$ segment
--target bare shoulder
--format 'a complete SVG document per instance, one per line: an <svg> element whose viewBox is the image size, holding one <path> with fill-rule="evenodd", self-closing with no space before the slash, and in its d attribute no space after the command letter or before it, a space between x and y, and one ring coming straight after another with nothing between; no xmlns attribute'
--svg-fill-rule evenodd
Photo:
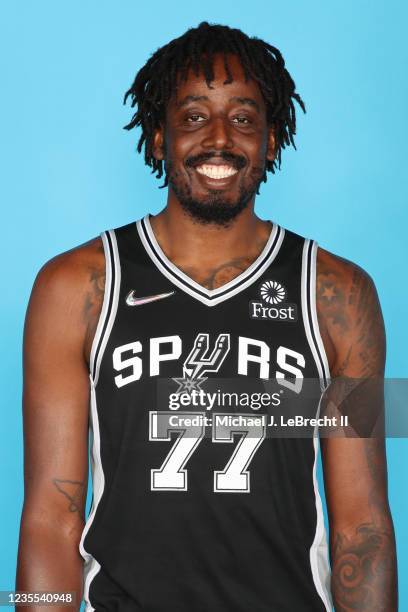
<svg viewBox="0 0 408 612"><path fill-rule="evenodd" d="M40 269L35 280L35 284L49 283L51 281L56 290L60 288L66 288L73 284L78 288L89 278L89 274L95 267L100 270L101 264L104 268L104 255L101 237L96 237L71 249L56 255L47 261Z"/></svg>
<svg viewBox="0 0 408 612"><path fill-rule="evenodd" d="M54 256L43 265L36 276L30 298L26 323L35 319L39 328L42 320L56 317L57 313L66 313L67 319L76 330L72 329L72 336L79 332L83 340L83 355L88 364L90 349L102 305L105 282L105 260L102 239L98 236L69 250Z"/></svg>
<svg viewBox="0 0 408 612"><path fill-rule="evenodd" d="M317 250L317 270L316 287L317 311L320 330L332 372L341 375L349 370L351 363L356 376L367 374L372 368L381 370L381 363L385 358L385 338L382 314L375 283L367 271L355 263L321 248Z"/></svg>

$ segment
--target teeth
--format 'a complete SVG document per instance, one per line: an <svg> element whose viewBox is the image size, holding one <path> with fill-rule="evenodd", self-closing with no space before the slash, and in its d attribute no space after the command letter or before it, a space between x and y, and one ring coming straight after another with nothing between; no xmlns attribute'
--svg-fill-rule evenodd
<svg viewBox="0 0 408 612"><path fill-rule="evenodd" d="M210 178L215 179L221 179L229 177L237 173L236 169L228 165L219 165L203 164L196 168L197 172Z"/></svg>

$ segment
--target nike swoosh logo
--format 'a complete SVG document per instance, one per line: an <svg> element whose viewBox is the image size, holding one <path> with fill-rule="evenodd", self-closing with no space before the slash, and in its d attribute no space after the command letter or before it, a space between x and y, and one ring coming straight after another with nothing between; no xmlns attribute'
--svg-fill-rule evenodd
<svg viewBox="0 0 408 612"><path fill-rule="evenodd" d="M175 291L143 297L137 297L135 294L135 290L131 290L126 297L126 304L130 306L136 306L141 305L169 297L175 293Z"/></svg>

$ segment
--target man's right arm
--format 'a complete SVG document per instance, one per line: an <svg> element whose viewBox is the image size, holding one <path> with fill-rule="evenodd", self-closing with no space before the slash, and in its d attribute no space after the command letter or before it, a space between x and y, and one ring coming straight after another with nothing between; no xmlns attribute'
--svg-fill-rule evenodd
<svg viewBox="0 0 408 612"><path fill-rule="evenodd" d="M83 560L79 551L79 543L84 524L88 466L88 433L89 375L85 347L90 328L94 329L97 312L96 303L101 301L100 285L95 290L93 277L101 259L87 256L96 249L85 246L55 257L40 270L35 281L28 306L24 331L23 360L24 381L23 392L24 448L24 504L21 518L16 585L16 590L24 591L75 592L78 611L82 594ZM40 605L28 608L31 612L49 609ZM52 610L73 608L53 606ZM99 268L99 281L104 270ZM25 606L16 606L20 610L25 610Z"/></svg>

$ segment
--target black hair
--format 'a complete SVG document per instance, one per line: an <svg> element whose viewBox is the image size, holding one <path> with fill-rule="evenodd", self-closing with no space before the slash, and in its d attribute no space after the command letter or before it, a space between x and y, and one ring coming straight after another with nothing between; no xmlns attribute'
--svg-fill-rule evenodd
<svg viewBox="0 0 408 612"><path fill-rule="evenodd" d="M138 72L129 90L124 95L124 105L131 96L131 107L138 107L129 124L123 127L128 130L141 125L141 135L136 148L140 153L144 144L144 161L160 179L164 173L164 162L153 157L153 140L154 132L164 121L166 107L175 90L178 79L185 80L190 69L197 75L202 72L209 87L214 79L213 60L215 54L223 54L226 77L225 85L233 81L228 63L227 55L232 54L238 57L243 68L245 79L252 78L258 83L266 105L267 123L275 127L276 153L274 161L266 160L266 168L262 180L267 181L266 171L274 172L276 167L281 168L281 151L286 145L296 147L293 138L296 132L296 124L295 99L305 113L305 103L295 91L295 83L286 69L284 60L279 50L261 39L248 36L240 30L221 25L202 22L197 27L187 30L184 34L158 49ZM167 176L163 185L167 186Z"/></svg>

